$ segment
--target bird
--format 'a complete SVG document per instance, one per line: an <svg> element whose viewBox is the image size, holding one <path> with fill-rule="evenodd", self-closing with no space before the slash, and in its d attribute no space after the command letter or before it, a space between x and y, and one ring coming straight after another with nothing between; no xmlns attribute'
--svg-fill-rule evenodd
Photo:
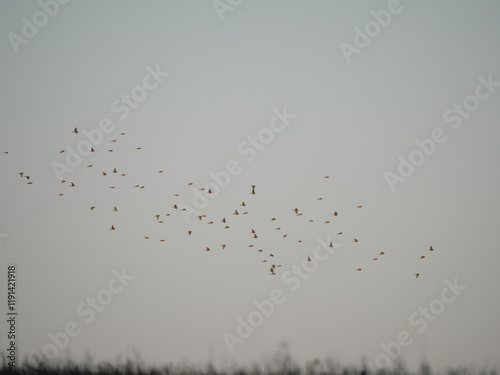
<svg viewBox="0 0 500 375"><path fill-rule="evenodd" d="M61 193L59 194L57 195L59 196L61 196L65 195Z"/></svg>
<svg viewBox="0 0 500 375"><path fill-rule="evenodd" d="M258 237L255 233L253 237L253 238L257 239Z"/></svg>
<svg viewBox="0 0 500 375"><path fill-rule="evenodd" d="M160 173L160 174L165 172L162 170L161 170L157 172Z"/></svg>
<svg viewBox="0 0 500 375"><path fill-rule="evenodd" d="M212 190L210 188L207 193L210 194L212 194Z"/></svg>
<svg viewBox="0 0 500 375"><path fill-rule="evenodd" d="M7 155L10 153L7 151L2 152Z"/></svg>
<svg viewBox="0 0 500 375"><path fill-rule="evenodd" d="M109 230L114 231L115 229L114 225L112 225Z"/></svg>
<svg viewBox="0 0 500 375"><path fill-rule="evenodd" d="M77 130L76 126L72 132L73 133L78 134L78 128Z"/></svg>
<svg viewBox="0 0 500 375"><path fill-rule="evenodd" d="M93 165L87 165L87 168L89 168L93 167Z"/></svg>
<svg viewBox="0 0 500 375"><path fill-rule="evenodd" d="M374 258L371 260L378 260L378 258Z"/></svg>
<svg viewBox="0 0 500 375"><path fill-rule="evenodd" d="M21 172L17 173L19 174L21 178L23 177L24 173L25 172Z"/></svg>
<svg viewBox="0 0 500 375"><path fill-rule="evenodd" d="M333 243L331 241L328 246L328 247L332 248L333 247Z"/></svg>
<svg viewBox="0 0 500 375"><path fill-rule="evenodd" d="M192 233L192 231L187 231L188 235L191 235Z"/></svg>
<svg viewBox="0 0 500 375"><path fill-rule="evenodd" d="M113 143L117 142L116 138L115 140L111 140L111 143Z"/></svg>
<svg viewBox="0 0 500 375"><path fill-rule="evenodd" d="M362 271L362 268L358 268L357 271Z"/></svg>
<svg viewBox="0 0 500 375"><path fill-rule="evenodd" d="M358 208L362 208L364 206L360 205L358 206L356 207Z"/></svg>
<svg viewBox="0 0 500 375"><path fill-rule="evenodd" d="M293 210L297 216L298 213L298 209L296 208Z"/></svg>
<svg viewBox="0 0 500 375"><path fill-rule="evenodd" d="M90 209L91 211L95 209L95 206L91 206Z"/></svg>
<svg viewBox="0 0 500 375"><path fill-rule="evenodd" d="M269 220L274 221L276 220L276 218L272 218Z"/></svg>
<svg viewBox="0 0 500 375"><path fill-rule="evenodd" d="M221 245L222 249L225 249L226 245L224 244Z"/></svg>
<svg viewBox="0 0 500 375"><path fill-rule="evenodd" d="M143 238L147 240L151 238L147 236L145 236L145 237Z"/></svg>
<svg viewBox="0 0 500 375"><path fill-rule="evenodd" d="M113 152L115 150L109 149L108 152Z"/></svg>
<svg viewBox="0 0 500 375"><path fill-rule="evenodd" d="M325 179L331 178L328 176L324 176Z"/></svg>
<svg viewBox="0 0 500 375"><path fill-rule="evenodd" d="M356 243L359 242L356 238L352 241Z"/></svg>
<svg viewBox="0 0 500 375"><path fill-rule="evenodd" d="M384 252L380 252L379 255L384 255L386 253Z"/></svg>
<svg viewBox="0 0 500 375"><path fill-rule="evenodd" d="M430 248L429 247L428 251L434 251L433 247L431 245Z"/></svg>
<svg viewBox="0 0 500 375"><path fill-rule="evenodd" d="M64 153L66 151L64 150L60 150L59 153Z"/></svg>
<svg viewBox="0 0 500 375"><path fill-rule="evenodd" d="M338 232L337 235L342 235L344 233L342 232Z"/></svg>
<svg viewBox="0 0 500 375"><path fill-rule="evenodd" d="M92 146L90 151L92 152L95 152L95 150Z"/></svg>
<svg viewBox="0 0 500 375"><path fill-rule="evenodd" d="M118 210L116 206L115 206L113 210L114 212L118 212Z"/></svg>
<svg viewBox="0 0 500 375"><path fill-rule="evenodd" d="M333 214L334 216L338 216L338 214L336 210Z"/></svg>
<svg viewBox="0 0 500 375"><path fill-rule="evenodd" d="M234 211L233 215L239 215L238 211L236 209L235 212Z"/></svg>
<svg viewBox="0 0 500 375"><path fill-rule="evenodd" d="M159 220L160 216L161 215L157 214L153 216L158 220Z"/></svg>
<svg viewBox="0 0 500 375"><path fill-rule="evenodd" d="M249 194L254 195L255 195L255 189L256 185L251 185L252 189L251 193Z"/></svg>
<svg viewBox="0 0 500 375"><path fill-rule="evenodd" d="M323 223L330 223L330 221L326 221Z"/></svg>
<svg viewBox="0 0 500 375"><path fill-rule="evenodd" d="M420 273L416 273L413 275L415 275L417 279L420 275Z"/></svg>
<svg viewBox="0 0 500 375"><path fill-rule="evenodd" d="M221 221L222 223L226 223L226 219L224 217Z"/></svg>
<svg viewBox="0 0 500 375"><path fill-rule="evenodd" d="M246 202L242 202L241 206L246 206L245 203Z"/></svg>
<svg viewBox="0 0 500 375"><path fill-rule="evenodd" d="M317 200L324 200L322 199L324 198L321 197L317 198Z"/></svg>
<svg viewBox="0 0 500 375"><path fill-rule="evenodd" d="M115 167L112 172L113 173L117 174L115 173L117 173L117 169Z"/></svg>
<svg viewBox="0 0 500 375"><path fill-rule="evenodd" d="M138 150L141 150L143 148L140 147L138 147L134 149Z"/></svg>
<svg viewBox="0 0 500 375"><path fill-rule="evenodd" d="M420 259L425 259L426 257L422 255L421 257L420 255Z"/></svg>
<svg viewBox="0 0 500 375"><path fill-rule="evenodd" d="M208 247L206 247L205 251L210 251L210 248Z"/></svg>
<svg viewBox="0 0 500 375"><path fill-rule="evenodd" d="M75 187L76 186L72 181L70 184L70 187Z"/></svg>
<svg viewBox="0 0 500 375"><path fill-rule="evenodd" d="M121 136L123 136L127 133L120 133Z"/></svg>
<svg viewBox="0 0 500 375"><path fill-rule="evenodd" d="M308 257L307 260L309 262L311 262L312 261L310 257Z"/></svg>
<svg viewBox="0 0 500 375"><path fill-rule="evenodd" d="M101 175L103 176L107 176L107 173L106 172L102 172Z"/></svg>

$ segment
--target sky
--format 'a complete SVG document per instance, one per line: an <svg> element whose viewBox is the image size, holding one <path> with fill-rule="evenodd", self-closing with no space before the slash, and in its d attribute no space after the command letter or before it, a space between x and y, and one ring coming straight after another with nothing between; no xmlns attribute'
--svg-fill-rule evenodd
<svg viewBox="0 0 500 375"><path fill-rule="evenodd" d="M499 162L500 68L500 4L495 1L283 1L80 1L0 2L0 240L1 310L7 312L7 266L16 265L16 342L19 360L38 353L80 360L88 353L98 360L112 360L136 350L149 365L186 361L221 366L264 360L284 341L299 364L317 357L358 365L363 357L375 366L403 361L413 368L425 360L437 368L461 365L499 366L500 328L498 221L500 179L495 167ZM7 324L0 325L0 350L9 348Z"/></svg>

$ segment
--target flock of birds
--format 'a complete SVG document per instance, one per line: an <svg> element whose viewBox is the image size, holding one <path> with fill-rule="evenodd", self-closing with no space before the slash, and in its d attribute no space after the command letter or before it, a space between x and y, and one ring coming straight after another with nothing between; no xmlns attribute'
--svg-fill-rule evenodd
<svg viewBox="0 0 500 375"><path fill-rule="evenodd" d="M275 258L275 254L270 252L261 262L266 263L273 263L268 270L270 275L276 275L277 268L283 267L280 265L268 258ZM232 216L248 215L247 204L243 201L240 205L240 209L234 209ZM208 225L216 225L215 219L210 219L205 215L198 215L197 218L200 222L204 222ZM103 171L99 174L102 176L115 175L126 176L126 173L119 173L116 167L113 170L108 172ZM31 177L24 172L19 172L18 175L22 178L27 180L26 184L33 185ZM230 220L223 216L220 221L224 229L230 229ZM250 229L249 234L250 236L249 241L259 238L259 235L255 229ZM161 224L165 222L162 219L162 214L154 214L153 216L157 223ZM61 184L66 184L71 188L77 187L75 183L64 180L60 180ZM297 207L290 210L298 217L303 216L303 214ZM181 204L174 204L172 208L179 211L186 211L186 208L180 208ZM376 261L386 254L383 250L371 260ZM256 196L256 185L251 185L250 195ZM113 223L108 230L113 231L118 230ZM133 187L139 189L144 189L145 185L134 185ZM340 214L335 210L330 216L336 217ZM280 231L284 229L277 225L273 230ZM209 246L205 246L204 250L208 252L213 249ZM78 128L74 128L71 133L79 134ZM227 244L219 244L222 250L226 249ZM191 236L194 230L187 230L187 236ZM256 244L251 242L247 247L254 248ZM88 210L94 211L97 206L90 206ZM330 224L332 220L324 220L323 224ZM118 208L115 205L111 211L118 212ZM284 239L288 238L288 234L283 234L280 236ZM151 236L144 236L143 240L150 240ZM212 190L208 189L205 194L213 194ZM353 238L352 243L358 243L359 239ZM269 219L272 222L277 221L277 218L273 217ZM424 260L427 256L422 254L419 259ZM412 274L418 279L421 274L419 273ZM427 251L435 251L431 245ZM264 249L258 249L258 253L264 253ZM315 219L308 219L307 222L315 222ZM118 139L113 139L110 143L116 143ZM93 164L89 164L86 168L93 168ZM364 207L361 205L357 205L357 210ZM9 155L9 151L4 151L4 155ZM318 197L317 200L322 201L324 197ZM323 179L329 179L331 176L324 176ZM327 246L334 247L331 241ZM355 271L362 271L362 268L356 268ZM162 174L165 171L161 170L156 173ZM308 262L312 261L311 257L307 257ZM120 136L125 136L127 133L120 133ZM115 186L109 186L109 189L115 189ZM89 152L96 152L92 147ZM297 243L304 242L298 238ZM136 147L135 150L141 150L141 147ZM199 188L200 191L205 191L205 188ZM166 213L165 216L171 216L171 213ZM337 235L343 235L343 232L338 232ZM160 239L159 242L165 242L165 239ZM57 196L65 196L62 192ZM192 186L192 181L186 184ZM179 198L179 193L173 195ZM113 148L106 151L113 152ZM64 153L65 149L58 152Z"/></svg>

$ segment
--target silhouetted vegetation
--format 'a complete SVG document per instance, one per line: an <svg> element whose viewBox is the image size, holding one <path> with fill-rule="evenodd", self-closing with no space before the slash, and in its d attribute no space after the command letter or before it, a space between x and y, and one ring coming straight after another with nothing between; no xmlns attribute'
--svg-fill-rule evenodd
<svg viewBox="0 0 500 375"><path fill-rule="evenodd" d="M452 368L440 373L434 372L428 364L423 363L417 371L408 371L401 362L396 361L392 368L382 369L371 369L362 364L358 366L346 366L329 359L323 361L318 359L307 362L304 366L300 366L293 360L285 345L279 349L272 359L263 364L257 363L245 368L236 366L225 369L217 369L212 364L202 367L191 365L169 365L158 368L147 367L139 357L113 363L108 362L96 363L89 356L84 363L75 363L70 360L44 362L36 359L25 361L15 369L8 366L5 354L0 354L0 374L40 374L55 375L59 374L66 375L442 375L499 375L498 371L494 369L478 369L474 370L462 367Z"/></svg>

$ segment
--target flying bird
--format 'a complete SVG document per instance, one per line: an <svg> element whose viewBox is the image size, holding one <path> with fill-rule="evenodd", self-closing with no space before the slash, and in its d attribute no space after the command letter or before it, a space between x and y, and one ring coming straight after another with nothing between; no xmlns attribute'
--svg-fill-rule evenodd
<svg viewBox="0 0 500 375"><path fill-rule="evenodd" d="M77 130L76 126L72 132L73 133L78 134L78 128Z"/></svg>

